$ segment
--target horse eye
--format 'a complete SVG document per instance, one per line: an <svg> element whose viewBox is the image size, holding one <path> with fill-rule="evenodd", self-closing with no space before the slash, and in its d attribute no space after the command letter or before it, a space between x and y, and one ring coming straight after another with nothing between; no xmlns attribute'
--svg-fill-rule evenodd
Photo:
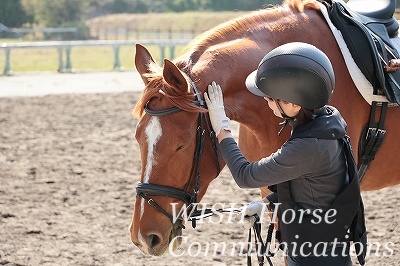
<svg viewBox="0 0 400 266"><path fill-rule="evenodd" d="M176 151L178 151L184 148L184 145L180 145L180 146L176 148Z"/></svg>

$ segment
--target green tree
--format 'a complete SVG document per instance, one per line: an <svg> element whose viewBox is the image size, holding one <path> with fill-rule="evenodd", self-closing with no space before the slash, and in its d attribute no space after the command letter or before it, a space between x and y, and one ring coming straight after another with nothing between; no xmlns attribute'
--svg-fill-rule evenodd
<svg viewBox="0 0 400 266"><path fill-rule="evenodd" d="M9 27L19 27L26 23L32 22L32 17L28 15L27 14L23 8L20 0L1 0L0 3L0 23L1 23Z"/></svg>
<svg viewBox="0 0 400 266"><path fill-rule="evenodd" d="M164 1L166 11L181 12L190 10L193 11L199 11L208 9L210 5L211 0L168 0Z"/></svg>
<svg viewBox="0 0 400 266"><path fill-rule="evenodd" d="M22 0L23 8L34 18L34 22L45 26L52 27L56 27L68 22L82 22L85 17L84 17L88 11L89 5L89 0Z"/></svg>
<svg viewBox="0 0 400 266"><path fill-rule="evenodd" d="M51 27L55 27L63 25L80 22L89 17L114 13L151 13L170 12L199 11L206 10L215 11L238 10L253 10L262 8L271 4L279 4L283 0L254 0L250 1L246 0L0 0L0 1L14 3L21 2L24 9L34 20L35 23L45 26Z"/></svg>

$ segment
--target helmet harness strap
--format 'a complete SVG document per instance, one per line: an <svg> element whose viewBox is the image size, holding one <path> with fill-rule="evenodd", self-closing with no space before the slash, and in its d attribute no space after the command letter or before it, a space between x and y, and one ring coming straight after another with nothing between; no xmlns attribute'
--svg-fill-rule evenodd
<svg viewBox="0 0 400 266"><path fill-rule="evenodd" d="M281 106L279 102L279 100L275 99L273 99L277 106L281 114L284 119L284 121L278 124L282 125L281 129L279 130L278 135L279 136L290 120L294 120L294 117L289 117L291 116L286 115Z"/></svg>

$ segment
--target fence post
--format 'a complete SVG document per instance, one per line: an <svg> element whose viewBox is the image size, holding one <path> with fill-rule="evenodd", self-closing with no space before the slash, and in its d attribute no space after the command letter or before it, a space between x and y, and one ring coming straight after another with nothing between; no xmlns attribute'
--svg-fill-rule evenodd
<svg viewBox="0 0 400 266"><path fill-rule="evenodd" d="M159 48L160 46L160 61L162 65L163 63L163 61L165 57L165 46L160 45Z"/></svg>
<svg viewBox="0 0 400 266"><path fill-rule="evenodd" d="M75 40L79 40L80 38L80 32L78 28L75 28L74 35Z"/></svg>
<svg viewBox="0 0 400 266"><path fill-rule="evenodd" d="M75 72L73 68L72 69L72 64L70 56L71 48L72 47L68 46L65 48L66 60L66 68L67 72Z"/></svg>
<svg viewBox="0 0 400 266"><path fill-rule="evenodd" d="M175 55L174 57L175 46L171 45L169 46L170 50L169 48L170 52L170 59L174 59Z"/></svg>
<svg viewBox="0 0 400 266"><path fill-rule="evenodd" d="M67 72L66 71L63 60L63 47L59 47L57 48L58 52L59 60L59 65L58 72L63 73Z"/></svg>
<svg viewBox="0 0 400 266"><path fill-rule="evenodd" d="M113 46L114 50L114 66L113 68L117 70L122 70L123 68L121 66L119 56L119 52L120 46L116 45Z"/></svg>
<svg viewBox="0 0 400 266"><path fill-rule="evenodd" d="M10 48L5 48L5 62L4 75L11 76L12 74L12 72L10 66Z"/></svg>

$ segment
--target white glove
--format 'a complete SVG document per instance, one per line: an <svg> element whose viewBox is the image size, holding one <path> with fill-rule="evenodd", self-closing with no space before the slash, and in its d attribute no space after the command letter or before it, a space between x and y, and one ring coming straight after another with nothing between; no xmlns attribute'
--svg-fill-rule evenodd
<svg viewBox="0 0 400 266"><path fill-rule="evenodd" d="M261 201L252 202L242 210L240 214L236 217L236 220L243 223L243 226L247 229L253 228L255 221L256 223L256 219L255 215L258 215L260 219L260 223L266 208L266 204L263 200L259 200Z"/></svg>
<svg viewBox="0 0 400 266"><path fill-rule="evenodd" d="M226 115L224 108L222 91L220 86L214 81L208 86L208 95L205 91L204 96L207 106L209 113L211 124L217 136L218 136L221 130L224 129L229 130L230 120Z"/></svg>

